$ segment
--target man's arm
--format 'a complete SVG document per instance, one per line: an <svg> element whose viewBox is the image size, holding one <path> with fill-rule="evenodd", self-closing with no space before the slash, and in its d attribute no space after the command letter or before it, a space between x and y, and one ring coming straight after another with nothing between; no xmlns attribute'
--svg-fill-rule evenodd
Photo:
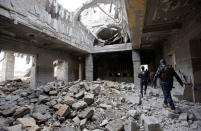
<svg viewBox="0 0 201 131"><path fill-rule="evenodd" d="M156 81L161 72L162 71L160 67L158 67L157 72L156 72L152 81L152 82L154 85Z"/></svg>
<svg viewBox="0 0 201 131"><path fill-rule="evenodd" d="M175 71L174 69L174 75L175 77L182 87L183 87L184 84L183 83L181 79Z"/></svg>

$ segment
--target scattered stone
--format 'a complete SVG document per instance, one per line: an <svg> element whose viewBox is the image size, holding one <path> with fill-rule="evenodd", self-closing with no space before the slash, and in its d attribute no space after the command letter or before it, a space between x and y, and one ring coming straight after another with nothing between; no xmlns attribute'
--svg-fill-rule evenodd
<svg viewBox="0 0 201 131"><path fill-rule="evenodd" d="M80 99L83 98L84 94L84 91L82 91L77 94L75 96L76 99Z"/></svg>
<svg viewBox="0 0 201 131"><path fill-rule="evenodd" d="M100 107L104 109L112 109L112 106L110 105L104 104L100 104Z"/></svg>
<svg viewBox="0 0 201 131"><path fill-rule="evenodd" d="M15 113L16 109L16 107L15 106L11 106L13 107L9 107L8 109L3 110L0 114L1 114L6 117L7 117Z"/></svg>
<svg viewBox="0 0 201 131"><path fill-rule="evenodd" d="M79 131L74 127L67 126L67 127L62 128L61 131Z"/></svg>
<svg viewBox="0 0 201 131"><path fill-rule="evenodd" d="M22 124L23 128L25 128L31 131L36 130L40 129L39 128L36 124L36 122L33 118L29 117L31 118L18 118L16 121L17 124Z"/></svg>
<svg viewBox="0 0 201 131"><path fill-rule="evenodd" d="M86 125L87 121L87 119L83 119L82 121L81 119L80 125L80 129L84 129Z"/></svg>
<svg viewBox="0 0 201 131"><path fill-rule="evenodd" d="M67 117L70 113L70 107L66 105L62 105L56 113L58 115L61 117Z"/></svg>
<svg viewBox="0 0 201 131"><path fill-rule="evenodd" d="M102 127L108 124L109 122L107 119L105 121L104 119L100 125Z"/></svg>
<svg viewBox="0 0 201 131"><path fill-rule="evenodd" d="M82 109L87 107L87 103L83 101L79 101L75 103L72 105L72 106L73 109L77 110Z"/></svg>
<svg viewBox="0 0 201 131"><path fill-rule="evenodd" d="M9 127L7 127L7 131L22 131L22 125L20 124L17 125Z"/></svg>
<svg viewBox="0 0 201 131"><path fill-rule="evenodd" d="M128 114L135 119L137 119L137 118L139 115L137 111L135 110L130 110L129 109Z"/></svg>
<svg viewBox="0 0 201 131"><path fill-rule="evenodd" d="M31 109L28 107L22 107L18 108L14 114L14 118L24 117L23 116L30 113Z"/></svg>
<svg viewBox="0 0 201 131"><path fill-rule="evenodd" d="M131 122L127 123L124 127L124 131L139 131L140 129L139 125L135 122Z"/></svg>
<svg viewBox="0 0 201 131"><path fill-rule="evenodd" d="M160 124L158 120L158 119L153 116L145 116L143 115L142 114L141 119L144 123L144 127L145 131L162 131Z"/></svg>
<svg viewBox="0 0 201 131"><path fill-rule="evenodd" d="M101 89L101 88L99 84L97 84L93 86L92 89L93 94L98 95L100 93Z"/></svg>
<svg viewBox="0 0 201 131"><path fill-rule="evenodd" d="M197 120L201 121L201 109L193 109L192 111L196 119Z"/></svg>
<svg viewBox="0 0 201 131"><path fill-rule="evenodd" d="M80 120L78 116L77 115L74 119L73 117L73 121L78 125L79 125L81 121Z"/></svg>
<svg viewBox="0 0 201 131"><path fill-rule="evenodd" d="M65 103L71 105L75 103L77 101L75 99L69 96L65 96L64 101Z"/></svg>
<svg viewBox="0 0 201 131"><path fill-rule="evenodd" d="M179 117L179 120L183 121L187 121L187 113L181 113Z"/></svg>
<svg viewBox="0 0 201 131"><path fill-rule="evenodd" d="M45 103L50 101L50 98L49 97L44 95L40 95L39 98L39 103Z"/></svg>
<svg viewBox="0 0 201 131"><path fill-rule="evenodd" d="M49 95L57 95L58 92L55 90L51 90L53 91L49 91Z"/></svg>
<svg viewBox="0 0 201 131"><path fill-rule="evenodd" d="M87 93L86 95L85 93L84 100L88 105L91 105L94 101L94 94Z"/></svg>
<svg viewBox="0 0 201 131"><path fill-rule="evenodd" d="M51 118L51 115L47 113L45 114L38 113L34 113L33 112L32 117L36 119L38 123L42 123L46 121Z"/></svg>
<svg viewBox="0 0 201 131"><path fill-rule="evenodd" d="M114 120L110 122L109 123L108 125L107 123L106 129L109 131L123 131L124 127L124 122L122 120L118 119L119 120Z"/></svg>
<svg viewBox="0 0 201 131"><path fill-rule="evenodd" d="M170 112L168 110L164 109L162 110L164 111L162 111L165 116L167 116L167 117L172 119L179 118L179 114Z"/></svg>
<svg viewBox="0 0 201 131"><path fill-rule="evenodd" d="M94 110L91 109L87 109L83 111L79 114L80 119L81 118L90 119L93 115L94 114Z"/></svg>

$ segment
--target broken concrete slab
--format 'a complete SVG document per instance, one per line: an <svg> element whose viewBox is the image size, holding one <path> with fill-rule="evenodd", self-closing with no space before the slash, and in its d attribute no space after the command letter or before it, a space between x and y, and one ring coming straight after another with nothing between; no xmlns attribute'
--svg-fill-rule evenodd
<svg viewBox="0 0 201 131"><path fill-rule="evenodd" d="M29 117L27 118L18 118L16 121L17 124L22 124L23 128L25 128L29 130L38 130L39 128L40 127L36 125L36 122L33 118Z"/></svg>
<svg viewBox="0 0 201 131"><path fill-rule="evenodd" d="M17 118L22 117L27 114L29 114L31 110L30 107L28 107L24 106L26 107L21 107L15 110L17 111L14 113L14 118Z"/></svg>
<svg viewBox="0 0 201 131"><path fill-rule="evenodd" d="M74 103L72 106L73 109L77 110L85 108L88 106L86 102L82 101L77 101L79 102Z"/></svg>
<svg viewBox="0 0 201 131"><path fill-rule="evenodd" d="M56 113L58 116L63 117L67 117L70 113L70 107L64 104L65 105L62 105Z"/></svg>
<svg viewBox="0 0 201 131"><path fill-rule="evenodd" d="M88 108L86 109L79 114L79 116L80 118L89 119L93 116L94 112L94 111L95 110Z"/></svg>
<svg viewBox="0 0 201 131"><path fill-rule="evenodd" d="M124 131L139 131L140 129L139 125L135 122L130 122L126 123L124 127Z"/></svg>
<svg viewBox="0 0 201 131"><path fill-rule="evenodd" d="M94 94L88 93L86 95L85 93L84 100L88 105L91 105L94 101Z"/></svg>
<svg viewBox="0 0 201 131"><path fill-rule="evenodd" d="M64 101L66 104L71 105L75 103L77 101L72 97L67 95L66 97L65 95Z"/></svg>
<svg viewBox="0 0 201 131"><path fill-rule="evenodd" d="M144 127L145 131L162 131L162 129L158 120L158 119L153 116L147 116L141 115L141 119L144 123Z"/></svg>
<svg viewBox="0 0 201 131"><path fill-rule="evenodd" d="M124 122L122 120L118 119L119 120L114 120L110 122L109 123L108 125L107 123L106 129L109 131L123 131L124 127Z"/></svg>
<svg viewBox="0 0 201 131"><path fill-rule="evenodd" d="M22 131L22 125L20 124L16 125L8 127L7 126L7 131Z"/></svg>

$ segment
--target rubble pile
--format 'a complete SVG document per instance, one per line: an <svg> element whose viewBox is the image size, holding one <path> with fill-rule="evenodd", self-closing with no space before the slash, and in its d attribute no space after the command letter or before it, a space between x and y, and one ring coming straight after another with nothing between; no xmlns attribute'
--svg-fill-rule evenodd
<svg viewBox="0 0 201 131"><path fill-rule="evenodd" d="M29 88L30 82L28 81L24 81L26 80L22 81L21 79L17 79L15 80L9 80L2 82L0 82L0 90L7 94L11 94L10 93L17 90L21 88Z"/></svg>
<svg viewBox="0 0 201 131"><path fill-rule="evenodd" d="M8 94L1 91L0 94L0 130L18 131L22 130L35 131L39 130L44 131L80 131L78 130L87 131L134 131L143 130L147 131L174 130L190 130L195 131L200 129L201 113L201 105L183 101L176 102L178 114L172 114L161 107L163 97L159 89L153 89L149 88L147 94L143 99L139 95L139 90L133 83L119 83L115 82L98 80L93 82L79 81L71 82L67 83L62 81L49 82L47 85L41 86L35 89L27 88L20 88Z"/></svg>

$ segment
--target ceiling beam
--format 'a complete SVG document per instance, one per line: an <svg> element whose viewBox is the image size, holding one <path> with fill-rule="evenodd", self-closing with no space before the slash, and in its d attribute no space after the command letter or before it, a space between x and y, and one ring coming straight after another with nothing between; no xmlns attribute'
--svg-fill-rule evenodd
<svg viewBox="0 0 201 131"><path fill-rule="evenodd" d="M170 31L174 29L181 29L182 25L181 23L175 22L173 23L167 23L163 24L149 25L144 27L143 29L143 33L153 32L164 31Z"/></svg>

